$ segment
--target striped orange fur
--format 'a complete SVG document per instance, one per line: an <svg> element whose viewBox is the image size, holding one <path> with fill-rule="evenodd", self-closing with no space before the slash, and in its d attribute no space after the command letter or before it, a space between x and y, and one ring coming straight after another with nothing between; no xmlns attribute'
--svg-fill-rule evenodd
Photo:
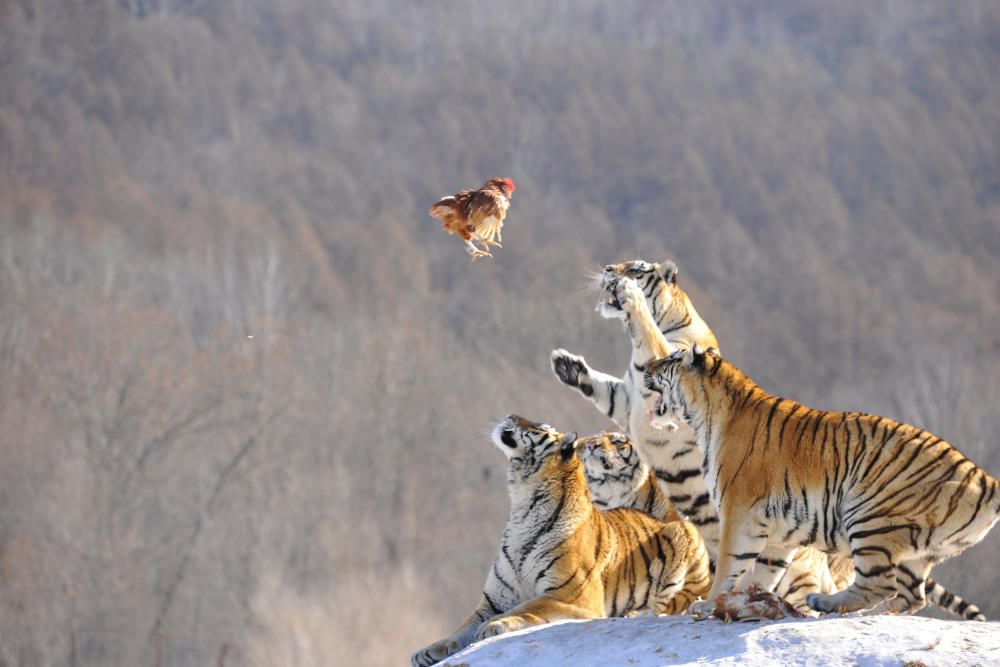
<svg viewBox="0 0 1000 667"><path fill-rule="evenodd" d="M649 608L660 615L681 613L709 588L710 576L708 552L695 526L685 521L663 522L631 508L599 512L590 500L580 459L576 456L577 442L575 434L565 435L544 424L538 424L513 415L497 426L493 435L494 444L508 457L508 486L510 513L499 551L487 577L481 602L460 627L450 636L414 653L410 661L416 667L425 667L443 659L479 639L561 619L614 617Z"/></svg>
<svg viewBox="0 0 1000 667"><path fill-rule="evenodd" d="M791 550L804 545L854 558L854 583L836 594L809 594L807 604L821 613L875 608L879 611L916 611L926 603L925 583L933 566L980 541L1000 517L1000 483L944 440L920 428L883 417L853 412L825 412L767 393L741 371L714 352L695 347L649 363L644 374L647 387L661 395L655 406L655 419L683 419L693 427L703 454L702 470L721 520L721 538L710 599L732 588L765 547ZM711 601L692 606L693 614L710 614Z"/></svg>

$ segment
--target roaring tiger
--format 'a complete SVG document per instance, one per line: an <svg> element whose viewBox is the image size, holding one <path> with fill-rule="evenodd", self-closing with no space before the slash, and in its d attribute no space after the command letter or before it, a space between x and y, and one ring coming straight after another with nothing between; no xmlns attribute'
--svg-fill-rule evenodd
<svg viewBox="0 0 1000 667"><path fill-rule="evenodd" d="M558 348L551 353L551 369L563 384L577 389L631 438L680 513L697 526L712 550L718 538L718 519L700 475L700 455L692 431L682 423L671 429L653 429L646 415L645 396L649 394L642 385L642 363L663 356L674 349L694 345L717 346L715 337L678 283L678 269L674 263L667 261L657 264L638 260L606 266L600 282L604 295L597 309L604 318L626 319L627 315L611 287L621 284L620 279L629 278L639 287L660 335L648 344L633 337L633 355L628 368L621 378L591 368L583 357Z"/></svg>
<svg viewBox="0 0 1000 667"><path fill-rule="evenodd" d="M669 355L674 349L716 340L677 284L677 267L669 261L655 266L638 261L607 266L601 280L603 295L597 309L604 318L623 320L630 337L633 349L629 366L622 380L591 370L583 359L557 349L552 355L553 370L561 381L577 388L600 408L608 401L606 414L628 433L644 462L651 467L670 501L685 518L698 526L712 554L718 545L718 516L700 469L701 455L692 429L680 419L660 429L651 426L648 413L652 406L652 393L642 384L642 373L646 362ZM830 576L825 564L817 572L809 569L824 561L804 554L791 561L788 554L768 550L762 553L745 583L771 592L784 576L795 582L797 594L802 598L809 593L824 590Z"/></svg>
<svg viewBox="0 0 1000 667"><path fill-rule="evenodd" d="M639 456L626 434L606 431L583 438L579 451L583 461L587 484L595 506L605 509L624 507L635 509L667 521L679 518L668 498ZM788 574L780 580L774 592L801 613L816 615L806 604L805 596L811 592L834 592L848 586L853 569L836 568L838 576L834 576L828 568L825 554L814 549L799 549L792 558Z"/></svg>
<svg viewBox="0 0 1000 667"><path fill-rule="evenodd" d="M980 541L1000 518L1000 483L942 439L922 429L887 418L854 412L824 412L769 394L714 351L695 346L648 364L644 376L645 386L661 395L655 404L653 419L665 422L682 418L692 426L704 455L702 470L721 518L721 539L712 588L707 600L692 605L690 612L700 617L711 613L716 595L733 589L747 568L766 547L790 552L803 545L854 558L855 581L840 593L807 595L808 606L820 612L843 612L873 608L877 612L914 612L926 604L925 583L933 566Z"/></svg>
<svg viewBox="0 0 1000 667"><path fill-rule="evenodd" d="M587 490L582 463L575 453L579 444L575 434L563 435L548 425L535 423L511 414L493 430L492 441L508 458L507 482L511 509L499 551L486 580L480 604L452 635L414 653L410 660L414 667L430 666L469 645L472 641L560 619L592 619L649 609L659 614L681 613L710 587L709 553L694 526L682 521L664 523L638 511L626 509L599 511L594 507Z"/></svg>

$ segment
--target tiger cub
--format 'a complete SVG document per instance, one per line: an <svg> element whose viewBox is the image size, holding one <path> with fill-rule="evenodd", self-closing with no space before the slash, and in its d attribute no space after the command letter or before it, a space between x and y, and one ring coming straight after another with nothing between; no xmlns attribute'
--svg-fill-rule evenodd
<svg viewBox="0 0 1000 667"><path fill-rule="evenodd" d="M806 601L813 610L828 612L874 608L878 612L914 612L926 604L925 583L933 566L981 540L1000 517L1000 483L939 437L908 424L870 414L819 411L765 392L741 371L714 352L696 346L648 364L645 385L661 395L654 407L654 420L674 420L680 415L693 427L705 456L702 469L721 519L721 539L713 584L707 600L691 606L692 615L710 615L716 595L733 589L747 567L766 546L788 549L809 545L853 558L856 576L849 588L834 594L809 594Z"/></svg>
<svg viewBox="0 0 1000 667"><path fill-rule="evenodd" d="M686 521L663 522L629 508L599 512L591 502L577 448L576 434L563 435L549 426L510 415L492 433L493 442L508 458L507 484L510 501L509 519L503 534L500 550L488 575L480 604L452 635L414 653L410 662L416 667L431 665L466 647L472 641L560 619L589 619L620 615L649 607L659 614L679 614L708 590L710 579L708 552L695 527Z"/></svg>
<svg viewBox="0 0 1000 667"><path fill-rule="evenodd" d="M665 521L675 520L679 518L673 506L635 450L627 437L623 433L607 431L583 438L579 452L583 461L587 484L595 506L602 508L626 507L639 510ZM805 597L808 592L834 592L847 586L850 579L835 578L827 568L826 555L814 549L799 549L792 558L788 576L781 579L774 592L801 613L816 615L806 604Z"/></svg>

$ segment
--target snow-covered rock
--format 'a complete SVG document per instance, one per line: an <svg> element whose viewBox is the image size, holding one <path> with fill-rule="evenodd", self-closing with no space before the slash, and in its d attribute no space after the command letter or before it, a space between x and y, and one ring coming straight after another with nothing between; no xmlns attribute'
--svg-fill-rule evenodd
<svg viewBox="0 0 1000 667"><path fill-rule="evenodd" d="M950 621L919 617L880 615L786 620L754 623L725 623L714 620L695 622L688 617L659 617L613 618L590 621L566 621L494 637L471 646L439 664L443 667L480 667L513 665L517 667L584 667L589 665L649 667L669 665L737 665L744 667L783 665L911 665L915 666L1000 665L1000 622L985 623Z"/></svg>

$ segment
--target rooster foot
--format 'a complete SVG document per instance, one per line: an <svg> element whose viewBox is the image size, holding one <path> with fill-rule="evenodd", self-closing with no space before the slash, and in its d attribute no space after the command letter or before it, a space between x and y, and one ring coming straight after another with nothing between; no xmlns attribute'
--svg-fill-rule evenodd
<svg viewBox="0 0 1000 667"><path fill-rule="evenodd" d="M473 262L480 256L485 256L492 257L492 254L487 250L483 250L478 247L470 240L466 240L466 250L470 255Z"/></svg>
<svg viewBox="0 0 1000 667"><path fill-rule="evenodd" d="M471 261L474 262L480 257L492 257L492 254L490 252L482 250L470 244L467 250L471 257Z"/></svg>

